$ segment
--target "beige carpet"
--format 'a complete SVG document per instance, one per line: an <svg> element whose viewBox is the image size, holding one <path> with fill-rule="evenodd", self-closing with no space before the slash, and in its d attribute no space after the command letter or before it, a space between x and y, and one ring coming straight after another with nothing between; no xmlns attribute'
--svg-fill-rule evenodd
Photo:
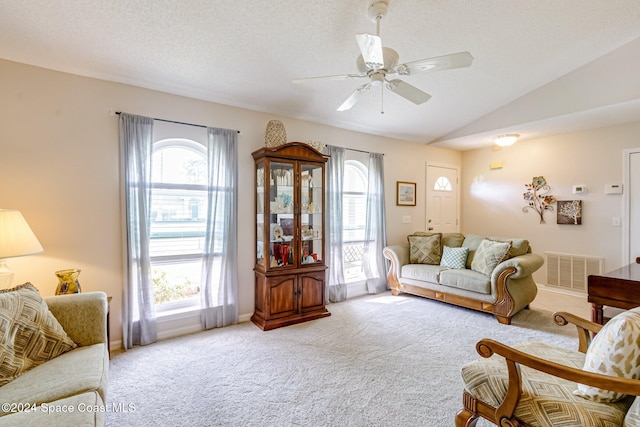
<svg viewBox="0 0 640 427"><path fill-rule="evenodd" d="M464 363L478 357L474 345L480 338L489 337L511 344L532 338L572 348L577 346L575 328L554 326L549 311L525 310L515 316L511 326L500 325L493 316L413 296L394 297L385 293L328 305L333 316L264 333L250 322L168 340L114 355L111 361L108 406L128 408L132 410L107 413L107 426L453 426L455 412L461 407L462 385L459 372Z"/></svg>

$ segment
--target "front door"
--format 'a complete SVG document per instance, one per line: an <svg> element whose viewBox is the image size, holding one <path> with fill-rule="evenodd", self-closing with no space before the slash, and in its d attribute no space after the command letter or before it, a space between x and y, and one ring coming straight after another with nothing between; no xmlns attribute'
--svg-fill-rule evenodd
<svg viewBox="0 0 640 427"><path fill-rule="evenodd" d="M426 230L432 232L455 232L459 231L458 225L458 169L455 167L439 166L427 164L426 203Z"/></svg>

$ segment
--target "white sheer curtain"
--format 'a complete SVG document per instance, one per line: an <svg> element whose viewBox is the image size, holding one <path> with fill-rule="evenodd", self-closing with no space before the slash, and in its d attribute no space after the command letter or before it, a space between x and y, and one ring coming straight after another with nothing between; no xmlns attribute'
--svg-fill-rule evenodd
<svg viewBox="0 0 640 427"><path fill-rule="evenodd" d="M368 292L371 294L381 292L387 289L386 271L386 262L382 252L386 244L386 224L385 211L383 155L378 153L369 153L368 186L366 206L366 220L364 254L363 260Z"/></svg>
<svg viewBox="0 0 640 427"><path fill-rule="evenodd" d="M330 156L327 165L327 179L328 191L327 196L328 226L329 233L328 246L328 266L327 297L330 302L339 302L347 299L347 286L345 282L343 267L343 205L344 183L344 170L345 148L328 145L324 151Z"/></svg>
<svg viewBox="0 0 640 427"><path fill-rule="evenodd" d="M208 181L208 202L207 227L202 267L201 300L201 317L203 328L208 329L238 323L237 226L238 163L237 146L237 131L217 128L207 128Z"/></svg>
<svg viewBox="0 0 640 427"><path fill-rule="evenodd" d="M123 345L126 350L134 345L145 345L157 341L157 333L151 277L149 246L149 212L151 196L151 159L153 140L153 119L121 113L119 120L119 133L124 184L125 220L127 236L123 310Z"/></svg>

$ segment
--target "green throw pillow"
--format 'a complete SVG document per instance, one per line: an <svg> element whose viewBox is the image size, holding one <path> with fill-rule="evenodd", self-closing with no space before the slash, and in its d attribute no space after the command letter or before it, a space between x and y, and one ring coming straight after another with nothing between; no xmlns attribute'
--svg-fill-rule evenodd
<svg viewBox="0 0 640 427"><path fill-rule="evenodd" d="M415 264L424 264L439 265L441 257L441 233L436 233L424 236L420 235L412 235L408 236L410 248L410 263Z"/></svg>
<svg viewBox="0 0 640 427"><path fill-rule="evenodd" d="M511 246L511 242L501 242L484 239L480 244L471 263L471 269L489 276L491 275L496 266L508 257Z"/></svg>
<svg viewBox="0 0 640 427"><path fill-rule="evenodd" d="M497 237L487 237L487 239L495 241L506 242L511 242L511 247L508 258L512 258L516 256L520 256L526 254L530 251L530 246L528 240L524 239L516 239Z"/></svg>
<svg viewBox="0 0 640 427"><path fill-rule="evenodd" d="M441 259L440 266L449 268L454 269L466 269L466 260L468 255L469 249L464 247L460 247L452 248L447 246L443 246L443 253Z"/></svg>
<svg viewBox="0 0 640 427"><path fill-rule="evenodd" d="M0 335L0 387L10 382L25 372L78 346L70 339L57 320L49 310L46 303L32 284L26 284L10 289L0 291L0 324L2 328Z"/></svg>

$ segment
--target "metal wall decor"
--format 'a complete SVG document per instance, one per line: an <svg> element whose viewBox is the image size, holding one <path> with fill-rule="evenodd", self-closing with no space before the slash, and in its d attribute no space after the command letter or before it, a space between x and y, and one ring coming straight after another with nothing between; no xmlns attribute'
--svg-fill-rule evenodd
<svg viewBox="0 0 640 427"><path fill-rule="evenodd" d="M523 207L522 211L526 213L531 209L535 210L538 214L540 219L540 224L546 223L544 216L545 211L553 211L553 206L550 206L556 202L555 196L549 194L552 188L547 184L546 179L542 176L533 177L531 184L525 184L527 191L523 194L524 200L528 202L528 205Z"/></svg>

